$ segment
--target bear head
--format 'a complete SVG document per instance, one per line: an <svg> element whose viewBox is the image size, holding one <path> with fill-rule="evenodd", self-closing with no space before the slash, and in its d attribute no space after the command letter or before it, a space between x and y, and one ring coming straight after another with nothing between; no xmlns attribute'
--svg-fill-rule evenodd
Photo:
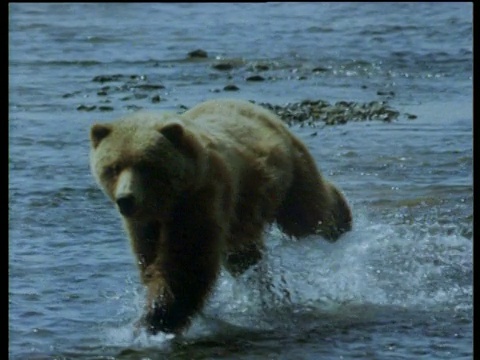
<svg viewBox="0 0 480 360"><path fill-rule="evenodd" d="M145 113L139 113L112 123L95 124L91 127L90 134L91 145L90 162L91 169L97 181L105 193L116 205L119 211L124 218L159 219L169 214L176 201L192 187L197 176L198 165L202 158L202 149L195 137L186 128L180 119Z"/></svg>

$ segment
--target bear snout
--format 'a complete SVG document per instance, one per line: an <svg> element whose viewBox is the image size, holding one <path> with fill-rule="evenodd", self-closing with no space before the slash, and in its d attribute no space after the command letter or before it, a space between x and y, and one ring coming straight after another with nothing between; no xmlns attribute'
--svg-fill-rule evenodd
<svg viewBox="0 0 480 360"><path fill-rule="evenodd" d="M116 203L119 209L120 213L124 216L128 217L132 216L135 212L136 208L135 199L133 195L129 194L128 195L124 195L119 197L116 199Z"/></svg>

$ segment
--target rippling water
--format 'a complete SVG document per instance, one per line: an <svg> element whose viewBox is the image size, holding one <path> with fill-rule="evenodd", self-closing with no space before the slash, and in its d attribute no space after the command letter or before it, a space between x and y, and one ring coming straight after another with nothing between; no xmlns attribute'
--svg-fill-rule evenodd
<svg viewBox="0 0 480 360"><path fill-rule="evenodd" d="M11 359L87 359L236 358L241 359L290 358L472 359L472 243L473 239L472 112L472 3L411 3L105 4L11 4L9 8L9 355ZM95 120L109 120L138 108L174 110L214 97L235 97L276 104L312 99L334 101L384 101L402 113L415 114L416 120L403 117L392 123L357 122L339 126L291 127L309 145L325 175L342 188L354 208L354 230L332 245L314 236L297 242L286 239L275 226L267 230L268 254L263 264L276 284L273 293L262 289L250 273L237 280L224 273L202 316L195 320L191 329L183 337L134 335L133 324L141 312L144 293L118 215L94 183L88 168L88 128ZM198 48L208 51L207 59L189 59L187 53ZM222 60L234 65L225 72L211 67ZM265 81L249 82L246 77L259 73ZM236 85L239 91L225 92L225 85ZM98 77L115 75L113 81L100 81Z"/></svg>

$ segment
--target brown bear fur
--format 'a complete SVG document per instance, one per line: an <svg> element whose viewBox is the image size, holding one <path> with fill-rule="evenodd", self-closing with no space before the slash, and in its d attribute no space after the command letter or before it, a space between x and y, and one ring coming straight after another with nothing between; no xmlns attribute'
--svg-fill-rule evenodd
<svg viewBox="0 0 480 360"><path fill-rule="evenodd" d="M147 308L143 323L152 334L159 331L179 333L188 326L191 318L200 311L214 284L222 264L234 275L239 275L261 259L264 246L262 235L265 225L275 221L286 234L296 237L318 234L331 241L336 240L342 233L351 229L352 218L348 204L338 189L322 177L305 145L272 113L248 102L232 100L212 100L198 105L181 115L169 114L136 113L112 123L93 125L91 129L91 169L99 184L119 209L139 265L142 282L147 286Z"/></svg>

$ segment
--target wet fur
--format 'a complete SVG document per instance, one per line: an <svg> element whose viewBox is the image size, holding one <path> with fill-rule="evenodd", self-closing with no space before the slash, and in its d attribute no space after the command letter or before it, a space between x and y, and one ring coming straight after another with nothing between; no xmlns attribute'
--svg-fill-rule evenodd
<svg viewBox="0 0 480 360"><path fill-rule="evenodd" d="M312 157L302 142L289 131L274 114L258 106L245 102L229 100L215 100L198 105L182 115L134 114L118 122L94 125L91 130L91 168L98 182L112 201L117 202L116 182L122 171L130 171L136 183L132 191L133 214L122 217L138 262L142 281L147 286L147 306L142 322L152 334L159 331L179 333L189 326L191 318L201 310L218 276L221 264L234 275L238 276L261 259L264 247L262 234L266 224L276 221L286 234L297 237L320 233L327 240L334 241L343 233L351 229L351 212L345 199L338 189L322 177Z"/></svg>

